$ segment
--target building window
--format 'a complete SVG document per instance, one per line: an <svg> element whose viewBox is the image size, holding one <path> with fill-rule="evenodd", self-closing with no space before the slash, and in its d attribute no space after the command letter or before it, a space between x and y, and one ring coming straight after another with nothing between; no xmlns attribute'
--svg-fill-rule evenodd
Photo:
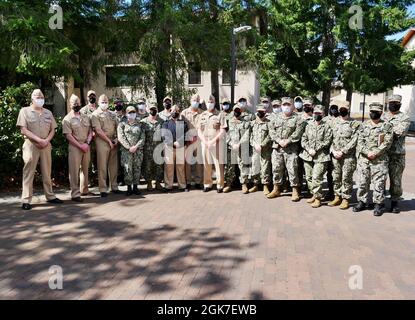
<svg viewBox="0 0 415 320"><path fill-rule="evenodd" d="M230 85L231 83L231 70L229 69L223 69L222 72L222 84L225 85Z"/></svg>
<svg viewBox="0 0 415 320"><path fill-rule="evenodd" d="M194 62L190 62L188 65L188 84L191 85L200 85L202 84L201 77L201 68L200 64Z"/></svg>
<svg viewBox="0 0 415 320"><path fill-rule="evenodd" d="M125 67L125 66L120 67L116 66L117 67L106 67L106 87L110 88L119 87L136 87L142 84L143 76L140 69L138 67L132 66Z"/></svg>
<svg viewBox="0 0 415 320"><path fill-rule="evenodd" d="M363 102L360 102L360 106L359 109L362 113L363 111ZM367 106L368 106L366 102L365 105L365 110Z"/></svg>

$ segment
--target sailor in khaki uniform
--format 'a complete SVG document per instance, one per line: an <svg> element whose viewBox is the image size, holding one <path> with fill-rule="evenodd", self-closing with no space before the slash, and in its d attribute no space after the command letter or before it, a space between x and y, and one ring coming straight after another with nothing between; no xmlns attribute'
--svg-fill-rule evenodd
<svg viewBox="0 0 415 320"><path fill-rule="evenodd" d="M80 113L81 106L79 97L72 95L70 99L70 106L72 110L64 118L62 122L63 133L68 141L68 154L69 176L71 191L71 197L73 201L82 202L81 194L88 194L88 171L90 160L90 147L92 136L91 122L88 115ZM80 177L80 170L82 171L82 175Z"/></svg>
<svg viewBox="0 0 415 320"><path fill-rule="evenodd" d="M51 111L43 108L45 100L42 92L38 89L33 91L31 96L32 102L31 106L22 108L17 119L17 125L25 139L23 146L23 159L24 163L22 185L22 210L31 210L31 202L33 194L33 181L37 165L40 158L40 167L42 178L44 191L46 198L49 203L62 203L62 201L56 197L52 190L51 171L52 160L51 157L51 146L50 141L53 139L57 125Z"/></svg>
<svg viewBox="0 0 415 320"><path fill-rule="evenodd" d="M215 168L217 184L217 192L222 194L224 186L224 168L226 148L224 137L226 133L227 126L225 117L215 109L215 98L211 95L207 104L207 111L203 112L199 117L197 126L198 128L198 135L201 140L202 146L202 152L204 164L204 192L209 192L212 188L212 164L214 164Z"/></svg>
<svg viewBox="0 0 415 320"><path fill-rule="evenodd" d="M109 176L110 187L113 193L119 193L117 181L118 163L118 142L116 134L117 132L117 119L115 114L108 110L109 102L107 95L101 95L99 99L99 108L93 112L91 120L94 129L96 133L96 145L97 153L98 171L99 189L102 198L107 196L107 176Z"/></svg>

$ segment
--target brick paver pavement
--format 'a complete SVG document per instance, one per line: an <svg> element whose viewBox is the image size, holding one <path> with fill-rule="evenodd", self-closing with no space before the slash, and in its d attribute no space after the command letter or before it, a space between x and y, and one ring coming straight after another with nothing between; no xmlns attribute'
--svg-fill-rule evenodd
<svg viewBox="0 0 415 320"><path fill-rule="evenodd" d="M66 298L73 299L296 299L346 299L415 298L415 142L408 142L407 166L404 179L405 195L400 215L386 214L380 218L375 218L370 210L356 215L349 210L345 212L325 206L319 209L312 209L303 201L294 205L288 197L267 201L261 192L245 196L238 192L223 194L197 192L168 194L144 193L142 197L128 198L122 195L111 195L105 200L93 197L78 205L69 201L69 193L60 196L67 200L64 205L57 207L41 202L30 212L22 212L16 197L3 197L0 204L0 299ZM55 291L49 289L49 268L55 264L63 268L63 290ZM363 290L349 290L349 268L356 265L363 269Z"/></svg>

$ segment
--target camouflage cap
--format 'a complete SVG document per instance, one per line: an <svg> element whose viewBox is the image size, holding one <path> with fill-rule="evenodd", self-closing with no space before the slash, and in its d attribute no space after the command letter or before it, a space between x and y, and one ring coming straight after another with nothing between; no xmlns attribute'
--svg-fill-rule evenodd
<svg viewBox="0 0 415 320"><path fill-rule="evenodd" d="M283 106L285 104L291 104L292 106L293 102L293 99L289 97L284 97L280 100L283 100L281 101Z"/></svg>
<svg viewBox="0 0 415 320"><path fill-rule="evenodd" d="M350 110L350 102L348 101L342 101L339 105L338 104L339 108L344 108L348 110Z"/></svg>
<svg viewBox="0 0 415 320"><path fill-rule="evenodd" d="M146 99L141 98L140 98L137 103L138 104L147 102L144 100Z"/></svg>
<svg viewBox="0 0 415 320"><path fill-rule="evenodd" d="M271 102L270 101L269 97L265 96L264 96L260 98L261 103L265 102L267 103Z"/></svg>
<svg viewBox="0 0 415 320"><path fill-rule="evenodd" d="M274 100L272 101L272 105L281 105L281 100L279 99Z"/></svg>
<svg viewBox="0 0 415 320"><path fill-rule="evenodd" d="M256 110L259 111L266 111L267 107L263 104L261 103L257 105Z"/></svg>
<svg viewBox="0 0 415 320"><path fill-rule="evenodd" d="M303 105L313 105L313 100L310 98L305 98L303 101Z"/></svg>
<svg viewBox="0 0 415 320"><path fill-rule="evenodd" d="M128 106L126 109L126 113L135 112L136 112L136 108L133 106Z"/></svg>
<svg viewBox="0 0 415 320"><path fill-rule="evenodd" d="M248 100L245 96L241 96L238 98L238 102L243 99L246 101L248 101Z"/></svg>
<svg viewBox="0 0 415 320"><path fill-rule="evenodd" d="M234 111L237 109L241 110L241 106L239 104L235 104L232 109Z"/></svg>
<svg viewBox="0 0 415 320"><path fill-rule="evenodd" d="M173 101L171 97L170 96L166 96L163 100L163 104L166 100L170 100L171 103Z"/></svg>
<svg viewBox="0 0 415 320"><path fill-rule="evenodd" d="M379 102L372 102L369 106L369 110L372 111L378 111L383 112L383 108L384 108L382 104Z"/></svg>
<svg viewBox="0 0 415 320"><path fill-rule="evenodd" d="M392 102L397 102L401 103L402 100L402 96L400 95L395 94L393 95L392 95L388 97L388 101L389 103Z"/></svg>
<svg viewBox="0 0 415 320"><path fill-rule="evenodd" d="M91 97L89 96L94 95L96 96L96 92L92 90L89 90L87 94L87 97Z"/></svg>
<svg viewBox="0 0 415 320"><path fill-rule="evenodd" d="M323 106L321 105L316 105L314 108L313 114L314 113L320 113L324 114L325 112L325 110Z"/></svg>
<svg viewBox="0 0 415 320"><path fill-rule="evenodd" d="M222 104L228 103L229 105L231 103L230 100L231 99L225 98L222 100Z"/></svg>
<svg viewBox="0 0 415 320"><path fill-rule="evenodd" d="M303 102L303 98L300 96L298 96L294 98L294 102L297 102L295 101L301 100L301 102Z"/></svg>
<svg viewBox="0 0 415 320"><path fill-rule="evenodd" d="M333 100L330 101L330 103L329 107L334 106L338 106L339 108L342 103L342 101L333 99Z"/></svg>
<svg viewBox="0 0 415 320"><path fill-rule="evenodd" d="M150 109L154 109L158 110L158 108L156 104L157 103L151 103L148 108L150 111Z"/></svg>

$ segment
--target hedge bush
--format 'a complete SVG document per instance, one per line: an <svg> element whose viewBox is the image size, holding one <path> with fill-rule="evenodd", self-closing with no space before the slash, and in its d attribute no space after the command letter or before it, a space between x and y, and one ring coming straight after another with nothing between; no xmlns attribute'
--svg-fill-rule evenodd
<svg viewBox="0 0 415 320"><path fill-rule="evenodd" d="M0 173L0 188L9 190L20 187L23 163L22 158L22 147L24 140L19 130L16 125L18 115L21 108L29 105L32 91L36 88L35 84L29 82L16 87L8 87L0 92ZM57 117L56 119L58 126L54 139L52 141L52 157L53 161L52 168L52 174L55 184L59 181L63 181L67 180L67 143L62 133L61 118ZM35 177L35 184L40 181L38 172Z"/></svg>

